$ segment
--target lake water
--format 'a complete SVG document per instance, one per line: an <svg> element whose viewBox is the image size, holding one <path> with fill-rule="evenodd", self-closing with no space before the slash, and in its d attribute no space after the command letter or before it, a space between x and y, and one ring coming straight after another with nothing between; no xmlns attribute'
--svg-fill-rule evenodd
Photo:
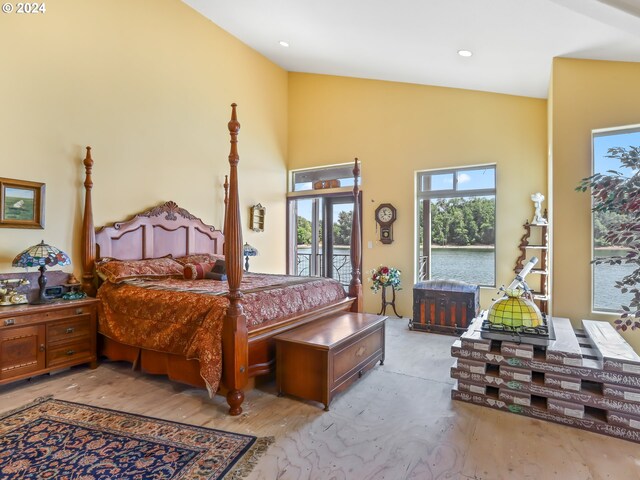
<svg viewBox="0 0 640 480"><path fill-rule="evenodd" d="M464 248L436 248L432 247L431 254L431 279L439 279L458 280L485 286L495 286L495 255L493 249Z"/></svg>
<svg viewBox="0 0 640 480"><path fill-rule="evenodd" d="M620 281L623 277L632 273L635 269L635 264L622 264L620 265L594 265L594 309L599 310L609 310L620 311L623 304L627 305L633 296L630 293L622 294L620 290L615 287L615 282ZM596 252L597 257L609 257L625 254L619 250L602 250L598 249Z"/></svg>

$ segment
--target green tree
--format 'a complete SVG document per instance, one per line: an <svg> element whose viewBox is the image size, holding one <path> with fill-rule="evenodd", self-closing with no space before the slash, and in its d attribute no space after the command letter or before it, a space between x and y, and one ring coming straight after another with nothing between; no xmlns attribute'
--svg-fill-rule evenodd
<svg viewBox="0 0 640 480"><path fill-rule="evenodd" d="M312 229L311 222L307 219L301 216L297 216L297 245L307 245L311 244L312 234Z"/></svg>
<svg viewBox="0 0 640 480"><path fill-rule="evenodd" d="M340 211L338 217L337 221L333 224L333 237L334 244L339 245L348 245L350 244L353 213L352 211Z"/></svg>
<svg viewBox="0 0 640 480"><path fill-rule="evenodd" d="M609 170L603 173L597 173L582 180L576 190L583 192L590 190L593 201L592 211L595 213L616 214L626 219L614 225L601 237L601 241L614 246L624 247L620 255L594 259L595 264L619 265L623 263L631 265L636 269L614 284L623 294L628 292L633 295L628 305L622 305L622 314L614 323L621 331L640 329L640 146L632 147L627 148L615 147L608 150L607 158L613 159L624 171ZM601 215L600 220L616 217Z"/></svg>

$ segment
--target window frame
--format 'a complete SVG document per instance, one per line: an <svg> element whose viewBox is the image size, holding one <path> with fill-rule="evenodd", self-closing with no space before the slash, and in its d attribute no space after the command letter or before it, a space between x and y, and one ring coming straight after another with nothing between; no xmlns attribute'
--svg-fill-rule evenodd
<svg viewBox="0 0 640 480"><path fill-rule="evenodd" d="M421 281L420 276L421 267L420 259L423 255L426 242L426 229L431 230L430 215L428 219L428 225L423 225L423 249L421 253L419 232L420 224L420 202L429 201L435 198L457 198L474 197L493 196L495 204L494 227L495 237L494 248L493 277L494 281L493 285L478 284L483 288L495 288L497 284L497 265L498 239L497 233L498 215L497 188L498 169L495 163L473 165L416 171L415 222L415 238L414 281ZM458 174L470 170L486 170L493 169L494 175L494 187L469 190L458 190ZM423 178L435 175L449 174L453 174L453 184L450 190L431 190L423 189ZM431 249L429 245L429 253L427 263L427 278L431 278Z"/></svg>
<svg viewBox="0 0 640 480"><path fill-rule="evenodd" d="M596 161L595 154L595 139L599 137L604 137L613 132L620 134L627 133L640 133L640 124L633 124L631 125L617 126L591 130L591 158L590 175L595 174L595 165ZM619 315L623 309L609 309L605 307L596 307L595 303L596 299L596 277L595 273L596 265L591 263L591 274L590 285L591 289L590 296L591 296L590 307L591 312L597 314L612 315ZM590 193L590 253L591 261L595 260L595 212L593 212L593 198Z"/></svg>

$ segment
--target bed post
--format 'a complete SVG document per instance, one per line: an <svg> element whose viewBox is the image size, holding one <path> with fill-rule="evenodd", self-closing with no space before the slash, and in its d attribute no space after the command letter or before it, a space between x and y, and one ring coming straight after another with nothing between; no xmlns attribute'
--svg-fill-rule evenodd
<svg viewBox="0 0 640 480"><path fill-rule="evenodd" d="M225 175L225 181L223 185L225 194L224 199L224 208L223 231L223 237L227 238L226 237L226 224L228 204L228 189L229 191L228 175ZM223 244L223 254L225 254L225 250L226 250L225 244Z"/></svg>
<svg viewBox="0 0 640 480"><path fill-rule="evenodd" d="M237 169L239 158L237 147L237 138L240 127L236 113L236 106L233 102L231 119L228 124L231 145L229 157L230 171L229 195L224 227L225 241L226 266L229 288L228 296L230 303L224 319L223 332L223 380L228 390L227 397L230 415L239 415L242 411L242 403L244 399L243 389L247 383L248 373L248 340L246 318L243 311L242 300L243 293L239 290L243 274L242 261L242 235L239 200Z"/></svg>
<svg viewBox="0 0 640 480"><path fill-rule="evenodd" d="M360 174L360 168L358 162L358 158L355 158L355 165L353 170L354 180L354 186L353 190L354 200L352 220L350 251L352 273L352 277L349 286L349 296L355 298L352 308L353 312L363 312L363 292L361 280L360 264L361 260L361 225L360 216L359 193L358 181Z"/></svg>
<svg viewBox="0 0 640 480"><path fill-rule="evenodd" d="M82 277L82 286L83 290L88 296L96 296L96 291L94 283L94 265L96 253L95 238L95 232L93 220L91 191L93 186L91 174L92 174L93 160L91 156L91 146L86 146L86 156L83 162L85 169L85 179L84 183L85 191L85 200L83 216L82 239L82 266L83 270Z"/></svg>

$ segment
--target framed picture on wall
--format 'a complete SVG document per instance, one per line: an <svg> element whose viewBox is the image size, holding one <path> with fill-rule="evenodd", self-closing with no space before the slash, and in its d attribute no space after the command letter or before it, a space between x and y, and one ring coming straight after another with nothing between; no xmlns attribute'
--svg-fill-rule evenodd
<svg viewBox="0 0 640 480"><path fill-rule="evenodd" d="M45 184L36 182L4 178L0 177L0 227L11 228L44 228L45 214Z"/></svg>

